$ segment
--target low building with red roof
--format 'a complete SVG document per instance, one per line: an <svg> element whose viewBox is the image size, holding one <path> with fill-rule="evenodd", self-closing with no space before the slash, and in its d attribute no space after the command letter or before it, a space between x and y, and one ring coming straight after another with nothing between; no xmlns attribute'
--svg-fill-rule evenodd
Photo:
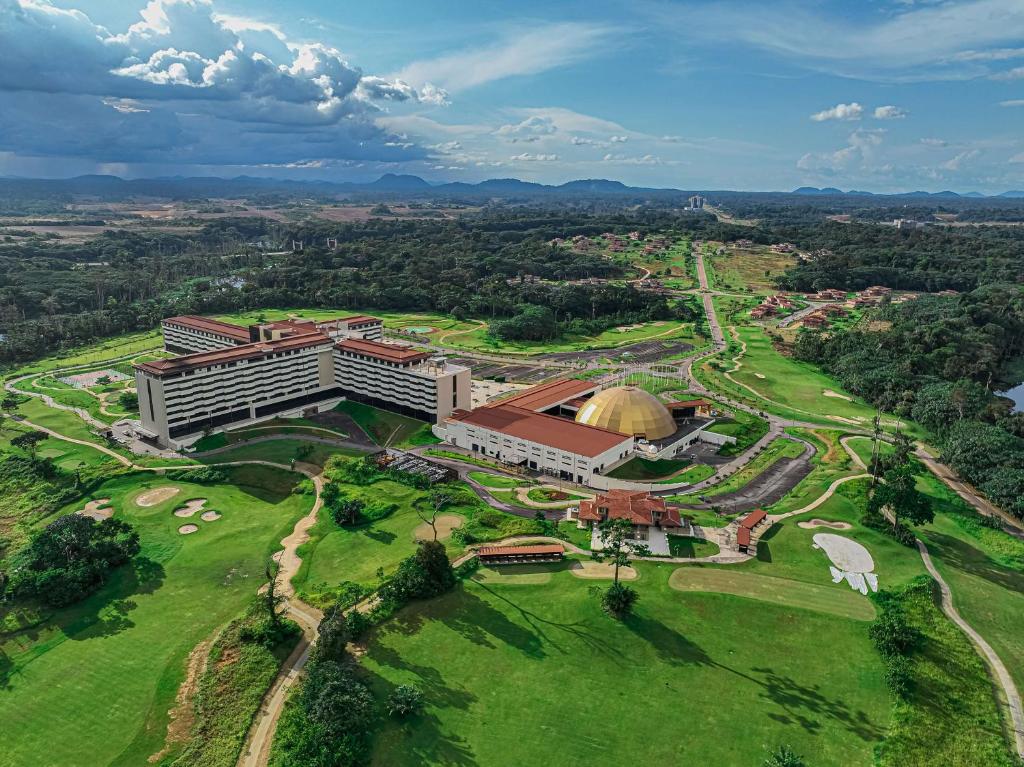
<svg viewBox="0 0 1024 767"><path fill-rule="evenodd" d="M649 527L666 528L679 528L684 526L677 509L667 506L664 499L643 491L636 491L613 489L590 500L581 501L579 505L578 519L580 523L592 527L608 520L624 519L632 524L639 537L646 537L645 533Z"/></svg>

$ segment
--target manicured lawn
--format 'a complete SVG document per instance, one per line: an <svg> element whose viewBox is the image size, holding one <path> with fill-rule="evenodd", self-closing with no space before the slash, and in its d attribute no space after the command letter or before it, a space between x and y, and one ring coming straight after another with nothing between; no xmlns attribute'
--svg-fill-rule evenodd
<svg viewBox="0 0 1024 767"><path fill-rule="evenodd" d="M7 665L0 668L0 719L4 724L4 747L0 762L11 765L142 764L162 746L170 708L185 672L185 659L194 647L238 614L262 582L265 564L280 540L312 505L312 497L291 493L299 475L259 466L230 470L230 483L209 487L171 481L148 472L110 479L91 495L96 498L110 497L116 516L136 526L142 541L142 555L135 567L121 568L102 591L70 609L57 611L36 628L13 635L0 636L0 655ZM184 521L170 513L189 498L208 498L207 507L224 515L215 522L194 521L201 530L186 537L176 531ZM146 509L135 505L134 499L143 490L171 484L181 488L179 495Z"/></svg>
<svg viewBox="0 0 1024 767"><path fill-rule="evenodd" d="M370 638L363 662L379 695L399 684L415 684L425 693L426 713L404 724L388 721L377 738L374 765L498 765L513 762L518 765L671 764L759 765L766 745L790 744L814 766L870 764L872 751L884 735L890 710L880 664L865 634L864 623L825 613L727 595L678 592L667 586L672 566L640 562L638 614L621 623L607 617L590 591L595 582L578 579L556 564L547 580L535 565L524 579L506 576L466 582L444 597L407 608ZM685 723L685 737L676 736L670 722Z"/></svg>
<svg viewBox="0 0 1024 767"><path fill-rule="evenodd" d="M440 441L432 434L429 423L357 402L351 401L343 401L334 409L349 415L369 437L382 446L403 447L418 445L434 444Z"/></svg>
<svg viewBox="0 0 1024 767"><path fill-rule="evenodd" d="M667 535L671 557L687 557L696 558L713 556L721 552L718 545L702 538L695 538L687 536Z"/></svg>
<svg viewBox="0 0 1024 767"><path fill-rule="evenodd" d="M617 479L644 481L671 478L675 481L675 476L691 465L691 461L670 459L656 460L651 460L636 456L607 473L609 477Z"/></svg>
<svg viewBox="0 0 1024 767"><path fill-rule="evenodd" d="M541 503L566 502L571 502L581 500L589 497L567 491L559 491L546 488L535 488L528 491L527 496L530 500Z"/></svg>
<svg viewBox="0 0 1024 767"><path fill-rule="evenodd" d="M736 438L736 443L725 445L718 452L723 455L738 455L755 443L768 432L769 426L766 420L755 415L737 409L730 415L717 419L706 431Z"/></svg>
<svg viewBox="0 0 1024 767"><path fill-rule="evenodd" d="M327 459L334 455L357 456L365 453L351 449L293 439L276 439L268 441L244 445L219 453L198 458L201 463L211 464L224 463L243 460L258 460L287 465L293 460L323 466Z"/></svg>
<svg viewBox="0 0 1024 767"><path fill-rule="evenodd" d="M162 338L159 329L142 333L130 334L118 337L72 350L65 350L56 355L20 367L10 373L11 377L81 365L89 365L129 354L140 354L160 348L162 344Z"/></svg>
<svg viewBox="0 0 1024 767"><path fill-rule="evenodd" d="M482 471L472 471L468 473L469 478L488 488L514 488L529 484L528 481L511 477L504 475L500 475Z"/></svg>

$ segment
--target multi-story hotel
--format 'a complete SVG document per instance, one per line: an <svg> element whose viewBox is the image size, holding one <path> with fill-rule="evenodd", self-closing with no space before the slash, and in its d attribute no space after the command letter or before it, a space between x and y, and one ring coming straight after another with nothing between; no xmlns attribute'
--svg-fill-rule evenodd
<svg viewBox="0 0 1024 767"><path fill-rule="evenodd" d="M471 402L471 370L424 352L380 341L384 333L380 319L360 316L321 322L289 320L242 327L203 317L175 317L163 322L166 349L187 352L182 356L135 365L141 420L140 435L174 447L186 446L204 433L251 424L268 418L321 411L334 407L341 399L351 398L436 423Z"/></svg>

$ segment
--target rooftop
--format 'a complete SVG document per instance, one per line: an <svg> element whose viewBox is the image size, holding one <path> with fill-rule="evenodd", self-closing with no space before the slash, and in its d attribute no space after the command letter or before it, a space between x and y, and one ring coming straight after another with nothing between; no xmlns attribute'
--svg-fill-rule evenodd
<svg viewBox="0 0 1024 767"><path fill-rule="evenodd" d="M599 388L599 384L593 382L576 379L560 379L535 386L494 403L491 407L510 405L532 411L541 411L575 398L585 393L593 392Z"/></svg>
<svg viewBox="0 0 1024 767"><path fill-rule="evenodd" d="M478 548L475 552L480 556L506 556L529 555L560 555L564 554L564 548L558 544L545 544L541 545L505 546L486 546Z"/></svg>
<svg viewBox="0 0 1024 767"><path fill-rule="evenodd" d="M337 348L354 353L365 355L388 362L409 363L427 359L431 357L432 353L382 342L349 338L337 342Z"/></svg>
<svg viewBox="0 0 1024 767"><path fill-rule="evenodd" d="M605 519L625 519L636 525L653 525L657 523L665 527L681 527L682 523L677 509L667 507L663 498L652 496L645 491L612 490L591 500L580 501L579 516L580 520L599 522Z"/></svg>
<svg viewBox="0 0 1024 767"><path fill-rule="evenodd" d="M632 437L597 427L577 423L568 419L536 412L504 403L499 403L469 412L457 411L451 419L500 432L504 434L580 455L594 457L624 443L632 443Z"/></svg>
<svg viewBox="0 0 1024 767"><path fill-rule="evenodd" d="M214 319L192 315L183 315L164 319L164 323L174 324L220 335L247 342L250 341L249 330L244 327Z"/></svg>
<svg viewBox="0 0 1024 767"><path fill-rule="evenodd" d="M206 367L213 365L261 358L277 352L287 351L332 343L331 339L320 333L309 333L304 335L293 336L276 340L250 343L228 348L185 355L169 359L163 359L135 364L136 368L158 376L167 376L186 371Z"/></svg>

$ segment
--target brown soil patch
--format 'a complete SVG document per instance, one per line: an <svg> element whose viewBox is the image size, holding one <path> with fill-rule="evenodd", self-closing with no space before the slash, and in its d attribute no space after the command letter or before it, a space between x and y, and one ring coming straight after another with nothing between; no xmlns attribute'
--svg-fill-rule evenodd
<svg viewBox="0 0 1024 767"><path fill-rule="evenodd" d="M435 521L438 541L449 537L454 529L461 527L464 522L463 517L453 514L440 514ZM428 541L433 540L433 531L431 527L428 523L424 522L417 526L413 533L414 539L418 541Z"/></svg>
<svg viewBox="0 0 1024 767"><path fill-rule="evenodd" d="M197 525L193 524L187 524L179 527L178 532L183 535L191 534L196 532L200 529Z"/></svg>
<svg viewBox="0 0 1024 767"><path fill-rule="evenodd" d="M827 397L840 399L848 401L853 401L853 398L834 391L829 389L827 389L822 392L823 396Z"/></svg>
<svg viewBox="0 0 1024 767"><path fill-rule="evenodd" d="M832 463L837 461L845 452L841 453L837 445L833 440L829 439L827 435L818 430L810 430L810 433L814 435L824 444L828 447L827 452L822 456L821 460L825 463Z"/></svg>
<svg viewBox="0 0 1024 767"><path fill-rule="evenodd" d="M187 501L185 505L174 510L173 514L178 517L185 518L190 517L202 510L206 503L207 499L203 498L199 499L194 499Z"/></svg>
<svg viewBox="0 0 1024 767"><path fill-rule="evenodd" d="M223 515L215 511L211 510L202 513L201 518L203 521L208 522L216 521L218 519Z"/></svg>
<svg viewBox="0 0 1024 767"><path fill-rule="evenodd" d="M173 745L186 742L195 720L195 712L193 706L193 699L198 687L199 677L206 667L213 640L211 637L197 645L189 655L186 665L186 677L179 688L174 705L169 711L169 719L164 748L148 757L148 763L157 763L165 757Z"/></svg>
<svg viewBox="0 0 1024 767"><path fill-rule="evenodd" d="M587 579L606 579L610 580L614 578L614 566L610 563L601 563L593 561L573 561L568 570L576 577ZM638 578L637 571L631 567L620 567L619 572L619 580L634 580Z"/></svg>
<svg viewBox="0 0 1024 767"><path fill-rule="evenodd" d="M135 498L136 505L143 507L150 507L155 506L169 499L180 492L180 488L169 486L165 486L146 491Z"/></svg>
<svg viewBox="0 0 1024 767"><path fill-rule="evenodd" d="M101 521L113 516L114 510L110 505L110 498L102 498L87 503L84 508L75 513L89 517L97 521Z"/></svg>
<svg viewBox="0 0 1024 767"><path fill-rule="evenodd" d="M798 523L798 527L805 529L812 529L822 527L839 530L848 530L852 529L852 525L846 522L828 521L816 518L808 521L802 521Z"/></svg>

